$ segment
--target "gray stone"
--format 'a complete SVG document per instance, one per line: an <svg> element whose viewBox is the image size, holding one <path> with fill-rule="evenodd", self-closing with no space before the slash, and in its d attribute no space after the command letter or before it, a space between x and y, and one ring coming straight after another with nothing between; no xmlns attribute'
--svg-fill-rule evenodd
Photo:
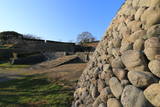
<svg viewBox="0 0 160 107"><path fill-rule="evenodd" d="M123 39L121 43L120 52L123 53L128 50L129 50L133 48L132 44L130 42Z"/></svg>
<svg viewBox="0 0 160 107"><path fill-rule="evenodd" d="M137 6L144 7L149 7L150 5L150 0L139 0L139 5Z"/></svg>
<svg viewBox="0 0 160 107"><path fill-rule="evenodd" d="M89 94L87 90L83 90L85 91L82 91L81 96L82 99L85 99L88 95Z"/></svg>
<svg viewBox="0 0 160 107"><path fill-rule="evenodd" d="M135 32L130 35L129 40L129 41L134 43L137 39L139 39L143 38L146 34L146 30L139 30Z"/></svg>
<svg viewBox="0 0 160 107"><path fill-rule="evenodd" d="M110 47L106 49L108 50L107 51L109 55L112 55L112 48Z"/></svg>
<svg viewBox="0 0 160 107"><path fill-rule="evenodd" d="M97 97L95 101L93 102L92 107L98 107L100 103L101 105L102 101L101 101L100 97Z"/></svg>
<svg viewBox="0 0 160 107"><path fill-rule="evenodd" d="M160 84L156 83L158 84L154 84L150 85L146 90L145 88L144 94L147 100L156 107L160 107Z"/></svg>
<svg viewBox="0 0 160 107"><path fill-rule="evenodd" d="M116 57L118 58L113 59L111 63L113 69L114 68L124 68L124 66L120 57Z"/></svg>
<svg viewBox="0 0 160 107"><path fill-rule="evenodd" d="M135 7L137 7L139 3L139 0L133 0L132 2L132 6Z"/></svg>
<svg viewBox="0 0 160 107"><path fill-rule="evenodd" d="M98 107L106 107L106 104L102 103L101 104L100 103Z"/></svg>
<svg viewBox="0 0 160 107"><path fill-rule="evenodd" d="M155 58L155 60L159 60L160 62L160 55L156 55Z"/></svg>
<svg viewBox="0 0 160 107"><path fill-rule="evenodd" d="M152 37L148 39L145 41L145 48L149 48L147 47L152 48L156 48L160 47L159 44L160 46L160 39L157 37Z"/></svg>
<svg viewBox="0 0 160 107"><path fill-rule="evenodd" d="M155 75L160 78L160 61L158 60L154 60L150 62L148 66L151 72Z"/></svg>
<svg viewBox="0 0 160 107"><path fill-rule="evenodd" d="M108 71L110 66L109 64L104 64L103 67L104 71Z"/></svg>
<svg viewBox="0 0 160 107"><path fill-rule="evenodd" d="M86 89L87 88L79 88L75 91L74 96L77 100L78 96L85 97L89 94L88 93Z"/></svg>
<svg viewBox="0 0 160 107"><path fill-rule="evenodd" d="M136 20L129 22L127 26L129 27L127 28L130 28L132 32L135 32L142 29L141 28L142 23L139 21L134 21Z"/></svg>
<svg viewBox="0 0 160 107"><path fill-rule="evenodd" d="M126 71L123 69L113 69L113 72L116 77L120 80L121 80L125 79L127 71Z"/></svg>
<svg viewBox="0 0 160 107"><path fill-rule="evenodd" d="M152 25L159 24L160 20L160 11L159 7L151 7L149 8L145 11L144 12L141 17L141 21L146 24L147 29L148 28L152 26Z"/></svg>
<svg viewBox="0 0 160 107"><path fill-rule="evenodd" d="M147 38L153 37L160 36L160 24L156 24L158 25L151 26L147 31Z"/></svg>
<svg viewBox="0 0 160 107"><path fill-rule="evenodd" d="M93 99L96 99L98 97L99 93L97 87L93 87L92 92L91 90L91 95Z"/></svg>
<svg viewBox="0 0 160 107"><path fill-rule="evenodd" d="M113 48L112 51L113 56L115 57L119 57L121 55L120 50L119 48Z"/></svg>
<svg viewBox="0 0 160 107"><path fill-rule="evenodd" d="M121 83L124 88L126 86L129 85L130 82L128 81L130 80L123 79L125 80L121 80Z"/></svg>
<svg viewBox="0 0 160 107"><path fill-rule="evenodd" d="M108 99L113 97L113 95L109 87L106 87L103 89L102 90L99 97L101 100L101 101L106 102Z"/></svg>
<svg viewBox="0 0 160 107"><path fill-rule="evenodd" d="M138 20L136 21L140 20L141 15L142 15L146 8L144 7L140 7L137 11L135 15L135 20Z"/></svg>
<svg viewBox="0 0 160 107"><path fill-rule="evenodd" d="M142 71L130 71L128 74L128 78L132 84L136 87L146 87L153 83L154 82L156 78L151 74L153 73Z"/></svg>
<svg viewBox="0 0 160 107"><path fill-rule="evenodd" d="M102 89L105 88L106 84L105 86L105 81L101 79L98 79L98 90L100 93Z"/></svg>
<svg viewBox="0 0 160 107"><path fill-rule="evenodd" d="M113 44L115 48L119 48L121 45L121 38L117 37L116 36L113 40Z"/></svg>
<svg viewBox="0 0 160 107"><path fill-rule="evenodd" d="M123 88L121 84L117 78L116 77L112 77L109 81L109 85L114 96L119 99L123 90Z"/></svg>
<svg viewBox="0 0 160 107"><path fill-rule="evenodd" d="M106 71L103 71L101 74L101 79L105 79L103 80L108 79L109 79L113 76L113 72L110 70Z"/></svg>
<svg viewBox="0 0 160 107"><path fill-rule="evenodd" d="M159 52L159 48L151 48L147 47L149 48L145 48L144 53L145 51L145 54L149 60L154 60L156 55L159 54L160 54Z"/></svg>
<svg viewBox="0 0 160 107"><path fill-rule="evenodd" d="M158 37L153 37L145 41L145 48L144 52L148 59L150 60L154 60L156 55L160 54L160 41Z"/></svg>
<svg viewBox="0 0 160 107"><path fill-rule="evenodd" d="M121 98L121 102L123 106L124 107L152 107L147 101L143 93L143 91L131 85L129 85L125 87L122 94Z"/></svg>
<svg viewBox="0 0 160 107"><path fill-rule="evenodd" d="M77 100L75 103L75 107L78 107L83 103L79 100Z"/></svg>
<svg viewBox="0 0 160 107"><path fill-rule="evenodd" d="M138 51L134 50L129 50L125 52L124 52L121 57L123 63L126 67L128 70L133 71L144 71L146 66L145 65L144 60L142 55L143 54Z"/></svg>
<svg viewBox="0 0 160 107"><path fill-rule="evenodd" d="M122 107L121 103L115 98L111 98L109 99L108 99L107 103L107 107Z"/></svg>
<svg viewBox="0 0 160 107"><path fill-rule="evenodd" d="M150 7L153 7L160 6L160 0L151 0L150 3Z"/></svg>
<svg viewBox="0 0 160 107"><path fill-rule="evenodd" d="M142 51L144 48L144 40L142 39L138 39L134 42L133 47L133 49L138 51Z"/></svg>

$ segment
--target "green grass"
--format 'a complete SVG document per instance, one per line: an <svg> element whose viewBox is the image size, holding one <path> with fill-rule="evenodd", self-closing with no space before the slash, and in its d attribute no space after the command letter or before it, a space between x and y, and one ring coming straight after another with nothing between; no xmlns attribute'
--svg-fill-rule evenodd
<svg viewBox="0 0 160 107"><path fill-rule="evenodd" d="M3 68L11 70L16 70L22 68L26 68L30 66L31 65L13 65L7 62L5 63L0 63L0 68Z"/></svg>
<svg viewBox="0 0 160 107"><path fill-rule="evenodd" d="M2 83L0 83L0 107L70 107L71 105L73 90L68 88L63 88L65 87L56 83L53 83L47 80L46 78L37 76L29 76L24 78L14 80L10 80Z"/></svg>
<svg viewBox="0 0 160 107"><path fill-rule="evenodd" d="M0 49L8 49L8 47L1 45L0 44Z"/></svg>
<svg viewBox="0 0 160 107"><path fill-rule="evenodd" d="M0 49L11 49L13 47L11 46L0 45Z"/></svg>

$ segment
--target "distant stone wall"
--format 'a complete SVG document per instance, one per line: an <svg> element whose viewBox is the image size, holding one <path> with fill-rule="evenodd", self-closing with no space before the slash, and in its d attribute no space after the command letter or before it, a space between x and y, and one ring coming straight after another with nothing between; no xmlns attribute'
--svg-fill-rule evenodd
<svg viewBox="0 0 160 107"><path fill-rule="evenodd" d="M89 46L77 45L74 43L68 43L62 42L52 41L46 40L48 41L40 40L35 40L26 39L22 40L24 42L20 42L22 43L16 45L15 48L17 50L21 50L21 52L28 50L26 51L28 52L64 52L68 53L81 52L93 52L95 50L95 46Z"/></svg>
<svg viewBox="0 0 160 107"><path fill-rule="evenodd" d="M13 31L8 31L4 32L0 32L0 44L16 44L22 40L23 36L23 35Z"/></svg>
<svg viewBox="0 0 160 107"><path fill-rule="evenodd" d="M1 52L0 56L0 60L4 60L5 59L10 60L11 58L13 63L14 61L15 60L16 60L16 63L24 62L28 62L27 63L35 58L36 60L37 56L32 57L32 55L43 54L46 58L47 59L53 59L66 55L71 55L76 53L77 52L81 52L81 53L86 52L93 52L95 49L95 47L87 46L77 45L74 43L70 43L54 41L46 40L34 39L24 38L22 34L19 34L15 32L4 32L0 33L0 44L2 44L13 45L12 49L6 50L1 50L4 52ZM14 53L16 53L18 59L13 60L12 55ZM84 59L86 62L85 53L84 54L80 54L82 59ZM26 58L27 57L29 58Z"/></svg>
<svg viewBox="0 0 160 107"><path fill-rule="evenodd" d="M12 56L12 50L10 49L0 49L0 61L5 61L10 60L10 59Z"/></svg>
<svg viewBox="0 0 160 107"><path fill-rule="evenodd" d="M63 42L51 41L47 40L35 39L25 38L23 35L13 31L8 31L6 32L1 32L0 35L0 44L14 44L14 46L18 51L18 49L21 50L25 50L29 52L40 51L38 52L43 52L47 51L54 52L60 51L67 52L74 52L75 44L73 43L67 43Z"/></svg>
<svg viewBox="0 0 160 107"><path fill-rule="evenodd" d="M66 55L68 53L64 52L46 52L42 54L48 59L46 60L50 60L58 58Z"/></svg>
<svg viewBox="0 0 160 107"><path fill-rule="evenodd" d="M88 62L91 58L91 57L93 54L93 52L76 52L76 55L84 62Z"/></svg>
<svg viewBox="0 0 160 107"><path fill-rule="evenodd" d="M40 52L87 52L94 51L97 44L97 42L90 43L86 43L83 45L77 45L74 43L70 43L54 41L47 40L35 39L24 38L23 35L12 31L9 31L5 32L1 32L0 35L0 44L14 44L14 47L15 51L21 52L21 53L25 52L29 53Z"/></svg>
<svg viewBox="0 0 160 107"><path fill-rule="evenodd" d="M99 42L100 41L95 41L91 42L83 43L82 46L92 47L96 48Z"/></svg>
<svg viewBox="0 0 160 107"><path fill-rule="evenodd" d="M16 59L13 61L12 60L12 64L30 64L28 65L32 64L36 64L47 60L46 56L45 56L42 54L35 54L37 55L33 55L29 56Z"/></svg>
<svg viewBox="0 0 160 107"><path fill-rule="evenodd" d="M50 41L41 40L27 39L23 39L22 41L15 45L15 49L25 50L29 52L39 51L40 52L47 52L45 51L50 52L55 52L59 51L60 53L60 51L65 52L74 52L75 44L73 43L66 43L62 42Z"/></svg>
<svg viewBox="0 0 160 107"><path fill-rule="evenodd" d="M75 48L75 52L94 52L95 48L96 47L92 47L80 45L76 45Z"/></svg>
<svg viewBox="0 0 160 107"><path fill-rule="evenodd" d="M57 51L70 52L74 52L75 50L75 43L67 43L63 42L49 41L48 40L46 41L47 51L48 49L52 51Z"/></svg>

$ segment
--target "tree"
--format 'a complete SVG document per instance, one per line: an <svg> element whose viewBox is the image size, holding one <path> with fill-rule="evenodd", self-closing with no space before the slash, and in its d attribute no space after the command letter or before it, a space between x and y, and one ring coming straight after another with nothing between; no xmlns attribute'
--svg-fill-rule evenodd
<svg viewBox="0 0 160 107"><path fill-rule="evenodd" d="M36 40L42 39L40 37L30 34L26 34L22 36L24 37L22 38L31 39L38 39Z"/></svg>
<svg viewBox="0 0 160 107"><path fill-rule="evenodd" d="M89 32L83 32L77 36L77 42L78 44L82 44L87 42L91 42L95 41L95 37L93 37L93 35Z"/></svg>

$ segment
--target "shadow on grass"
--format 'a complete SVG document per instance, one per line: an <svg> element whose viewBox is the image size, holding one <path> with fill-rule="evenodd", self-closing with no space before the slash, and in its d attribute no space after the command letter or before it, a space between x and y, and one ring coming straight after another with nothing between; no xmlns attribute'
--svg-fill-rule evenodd
<svg viewBox="0 0 160 107"><path fill-rule="evenodd" d="M40 75L31 75L33 76L28 76L20 79L10 80L3 82L0 83L0 107L2 106L5 107L70 107L72 99L73 94L73 90L71 89L62 88L64 87L54 83L53 83L49 81L45 78L40 77ZM10 106L11 105L13 106Z"/></svg>

